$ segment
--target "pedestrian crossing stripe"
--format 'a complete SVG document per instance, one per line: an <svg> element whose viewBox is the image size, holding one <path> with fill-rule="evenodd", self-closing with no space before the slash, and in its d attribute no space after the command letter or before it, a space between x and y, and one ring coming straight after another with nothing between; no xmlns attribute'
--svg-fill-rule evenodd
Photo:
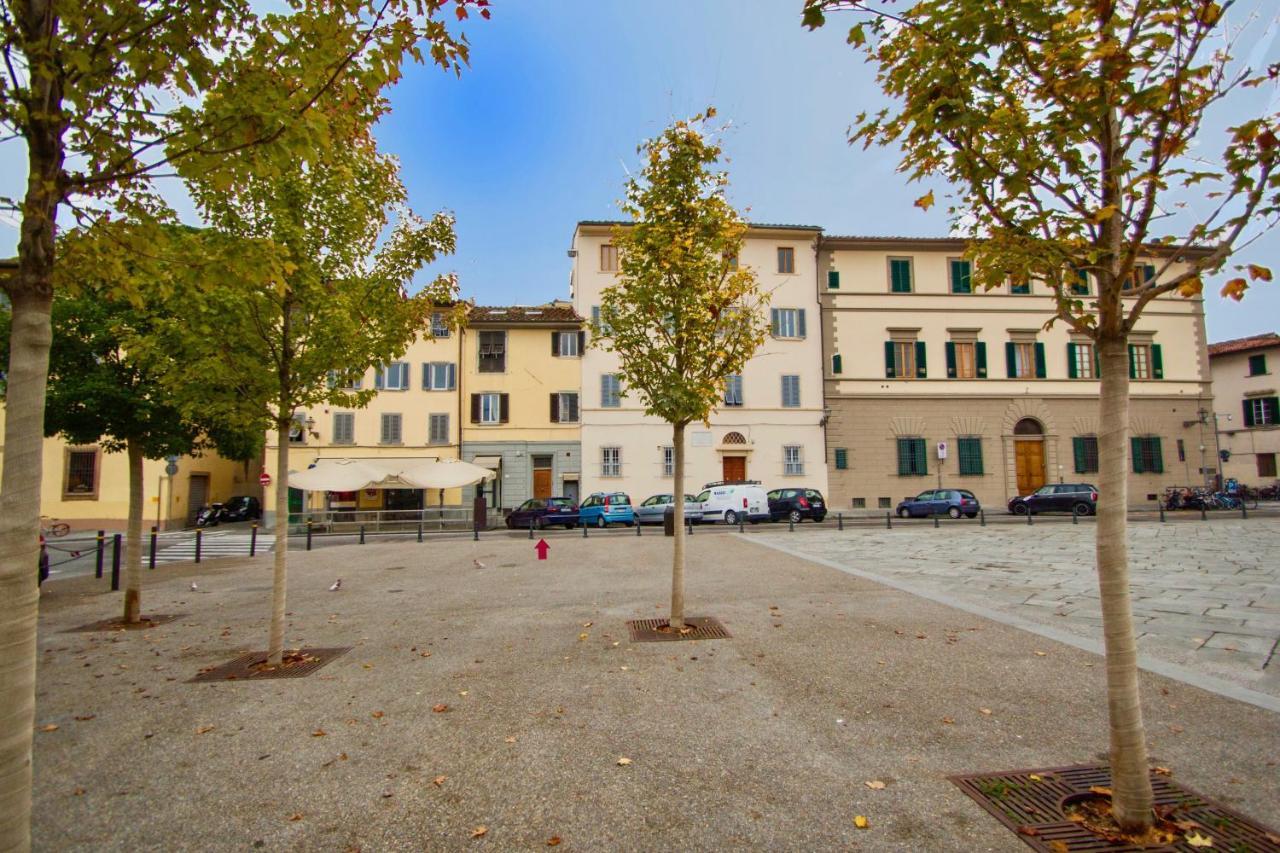
<svg viewBox="0 0 1280 853"><path fill-rule="evenodd" d="M252 538L252 534L215 534L204 536L201 545L201 560L235 556L248 557ZM192 537L156 551L155 560L157 565L185 562L193 562L195 558L195 541ZM258 534L255 553L262 554L270 552L273 546L275 537L271 534ZM142 562L145 566L150 564L150 553L143 555Z"/></svg>

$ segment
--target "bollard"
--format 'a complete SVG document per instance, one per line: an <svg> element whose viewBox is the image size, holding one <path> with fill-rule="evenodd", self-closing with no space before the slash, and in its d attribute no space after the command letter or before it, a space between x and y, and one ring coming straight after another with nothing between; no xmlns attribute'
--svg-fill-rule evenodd
<svg viewBox="0 0 1280 853"><path fill-rule="evenodd" d="M121 541L122 537L121 534L114 534L112 548L111 587L111 591L118 591L120 583Z"/></svg>
<svg viewBox="0 0 1280 853"><path fill-rule="evenodd" d="M794 532L795 528L794 522L789 516L788 520L789 532Z"/></svg>
<svg viewBox="0 0 1280 853"><path fill-rule="evenodd" d="M251 524L250 557L256 556L256 543L258 532L258 524L256 521Z"/></svg>
<svg viewBox="0 0 1280 853"><path fill-rule="evenodd" d="M151 526L150 540L149 563L148 567L151 571L155 569L156 561L157 535L157 526Z"/></svg>
<svg viewBox="0 0 1280 853"><path fill-rule="evenodd" d="M1201 502L1200 512L1201 514L1201 520L1203 521L1207 520L1206 508L1203 502Z"/></svg>
<svg viewBox="0 0 1280 853"><path fill-rule="evenodd" d="M744 520L742 516L739 516L738 521L738 532L743 534L744 530Z"/></svg>
<svg viewBox="0 0 1280 853"><path fill-rule="evenodd" d="M312 550L313 523L311 519L308 519L306 529L306 550L308 551Z"/></svg>
<svg viewBox="0 0 1280 853"><path fill-rule="evenodd" d="M1033 524L1033 515L1029 508L1027 508L1026 516L1027 518L1027 525L1030 526Z"/></svg>
<svg viewBox="0 0 1280 853"><path fill-rule="evenodd" d="M1073 505L1072 510L1072 523L1078 526L1078 515L1077 506Z"/></svg>
<svg viewBox="0 0 1280 853"><path fill-rule="evenodd" d="M103 579L105 530L98 530L96 540L96 556L95 579Z"/></svg>
<svg viewBox="0 0 1280 853"><path fill-rule="evenodd" d="M195 546L195 562L199 564L201 560L202 542L202 529L196 529Z"/></svg>
<svg viewBox="0 0 1280 853"><path fill-rule="evenodd" d="M1241 511L1242 519L1247 519L1248 517L1247 513L1247 509L1242 498L1240 507Z"/></svg>
<svg viewBox="0 0 1280 853"><path fill-rule="evenodd" d="M844 529L842 513L837 513L838 525L838 530L843 531Z"/></svg>
<svg viewBox="0 0 1280 853"><path fill-rule="evenodd" d="M1163 503L1159 503L1159 521L1164 524L1166 520L1165 512L1165 508Z"/></svg>
<svg viewBox="0 0 1280 853"><path fill-rule="evenodd" d="M473 526L473 541L479 541L479 528Z"/></svg>
<svg viewBox="0 0 1280 853"><path fill-rule="evenodd" d="M365 544L365 525L361 523L359 534L359 544Z"/></svg>
<svg viewBox="0 0 1280 853"><path fill-rule="evenodd" d="M583 537L584 539L588 538L588 524L584 522L582 527L583 533Z"/></svg>
<svg viewBox="0 0 1280 853"><path fill-rule="evenodd" d="M980 526L985 527L985 510L980 508L979 514Z"/></svg>
<svg viewBox="0 0 1280 853"><path fill-rule="evenodd" d="M886 526L888 529L892 529L892 516L891 512L887 511L886 514Z"/></svg>
<svg viewBox="0 0 1280 853"><path fill-rule="evenodd" d="M642 535L641 530L643 526L637 518L635 525L637 538Z"/></svg>
<svg viewBox="0 0 1280 853"><path fill-rule="evenodd" d="M420 520L418 524L417 533L417 542L423 542L423 522Z"/></svg>
<svg viewBox="0 0 1280 853"><path fill-rule="evenodd" d="M687 535L692 536L693 534L693 526L692 521L686 521Z"/></svg>
<svg viewBox="0 0 1280 853"><path fill-rule="evenodd" d="M528 539L531 540L534 538L534 523L531 518L529 525L528 534Z"/></svg>
<svg viewBox="0 0 1280 853"><path fill-rule="evenodd" d="M939 528L940 526L939 516L935 513L933 516L933 520L935 529Z"/></svg>

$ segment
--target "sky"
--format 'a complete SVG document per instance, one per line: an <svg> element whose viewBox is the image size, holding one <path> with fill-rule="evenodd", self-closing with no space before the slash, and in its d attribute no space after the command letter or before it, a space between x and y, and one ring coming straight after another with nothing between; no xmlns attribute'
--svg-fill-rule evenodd
<svg viewBox="0 0 1280 853"><path fill-rule="evenodd" d="M853 115L884 104L871 67L844 42L850 16L832 15L826 28L811 33L800 25L801 0L493 0L491 20L469 20L463 28L471 43L471 65L459 76L410 63L405 77L390 93L392 110L375 131L382 149L399 156L412 208L421 215L448 208L457 216L458 249L430 271L457 270L463 295L482 304L527 304L568 297L570 238L579 219L619 219L618 200L629 171L638 168L637 146L672 122L714 105L728 127L723 138L733 202L753 221L820 225L829 234L944 236L950 232L941 184L911 184L896 171L897 151L848 146L845 136ZM1241 304L1217 295L1226 273L1205 284L1210 341L1278 330L1280 317L1280 233L1271 233L1236 258L1277 267L1277 283L1255 286ZM1233 25L1249 24L1235 52L1255 66L1280 60L1273 10L1249 23L1249 9L1272 9L1273 0L1243 0ZM1273 88L1246 90L1210 122L1205 151L1220 147L1215 130L1275 105ZM11 194L20 178L22 156L9 144L0 149L0 188ZM12 254L17 232L12 222L0 222L0 253ZM911 203L930 188L941 202L926 213Z"/></svg>

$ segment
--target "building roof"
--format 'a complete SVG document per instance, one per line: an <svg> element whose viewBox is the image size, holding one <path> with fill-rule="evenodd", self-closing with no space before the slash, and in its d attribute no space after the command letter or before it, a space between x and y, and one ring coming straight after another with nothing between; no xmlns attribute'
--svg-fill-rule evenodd
<svg viewBox="0 0 1280 853"><path fill-rule="evenodd" d="M822 227L813 225L747 222L749 229L787 230L822 231ZM580 227L585 226L594 226L598 227L619 225L624 226L634 224L630 221L616 220L581 220L576 224Z"/></svg>
<svg viewBox="0 0 1280 853"><path fill-rule="evenodd" d="M1209 344L1208 349L1209 357L1252 351L1262 349L1280 347L1280 335L1274 332L1273 332Z"/></svg>
<svg viewBox="0 0 1280 853"><path fill-rule="evenodd" d="M831 248L875 248L910 247L926 249L934 248L962 251L973 239L965 237L950 237L881 236L859 235L823 235L821 242L825 246ZM1153 257L1165 257L1180 251L1185 257L1194 258L1203 257L1212 253L1215 249L1205 246L1190 246L1166 245L1158 243L1147 243L1144 248Z"/></svg>
<svg viewBox="0 0 1280 853"><path fill-rule="evenodd" d="M469 309L467 322L471 325L483 324L492 325L555 325L559 326L583 324L584 320L566 303L554 302L549 304L529 306L474 306Z"/></svg>

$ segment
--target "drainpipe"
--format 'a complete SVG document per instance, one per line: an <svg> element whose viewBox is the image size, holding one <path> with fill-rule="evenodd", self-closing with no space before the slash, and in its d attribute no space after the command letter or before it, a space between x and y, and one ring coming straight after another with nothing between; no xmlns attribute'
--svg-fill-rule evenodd
<svg viewBox="0 0 1280 853"><path fill-rule="evenodd" d="M457 445L459 461L463 459L463 431L464 427L463 416L464 407L463 378L465 374L464 365L464 347L465 325L459 325L458 330L458 350L455 389L457 397L457 424L459 440ZM462 497L463 504L465 507L465 497Z"/></svg>

